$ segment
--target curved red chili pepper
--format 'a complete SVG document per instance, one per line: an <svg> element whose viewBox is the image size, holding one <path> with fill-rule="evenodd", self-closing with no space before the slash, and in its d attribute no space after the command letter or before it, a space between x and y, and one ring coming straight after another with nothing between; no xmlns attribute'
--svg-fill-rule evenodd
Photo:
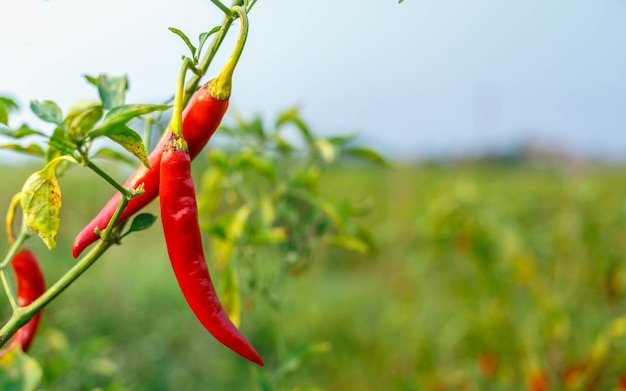
<svg viewBox="0 0 626 391"><path fill-rule="evenodd" d="M17 296L18 304L22 307L27 306L43 294L46 289L44 276L40 268L34 253L28 249L23 249L14 256L11 263L16 276L17 286ZM9 345L0 351L0 356L19 344L24 352L28 350L31 344L37 329L42 313L40 311L15 333Z"/></svg>
<svg viewBox="0 0 626 391"><path fill-rule="evenodd" d="M160 194L161 218L168 252L172 266L182 292L189 306L203 325L216 339L236 353L263 367L263 361L256 351L231 321L220 303L210 277L203 251L198 219L194 185L191 174L191 160L188 152L179 148L173 136L171 141L165 147L161 161L161 181Z"/></svg>
<svg viewBox="0 0 626 391"><path fill-rule="evenodd" d="M203 86L196 92L183 112L183 120L182 125L184 138L188 142L190 155L192 159L198 155L207 143L218 127L228 107L228 98L223 100L215 98L211 93L211 81ZM144 186L144 193L131 200L119 219L118 224L129 218L156 198L159 192L159 172L162 152L165 144L169 137L168 133L149 155L151 170L142 165L129 178L124 185L125 188L137 188L142 182ZM121 193L117 192L108 202L97 216L78 234L73 243L72 252L73 257L77 258L86 247L97 241L99 237L95 232L96 228L104 230L115 211L121 200Z"/></svg>

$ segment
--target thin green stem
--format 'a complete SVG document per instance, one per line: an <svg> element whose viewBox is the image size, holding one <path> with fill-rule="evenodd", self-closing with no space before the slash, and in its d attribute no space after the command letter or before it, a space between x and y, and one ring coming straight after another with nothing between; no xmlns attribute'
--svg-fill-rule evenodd
<svg viewBox="0 0 626 391"><path fill-rule="evenodd" d="M211 0L212 3L217 6L220 10L224 12L226 16L230 16L232 15L232 11L220 1L218 0Z"/></svg>
<svg viewBox="0 0 626 391"><path fill-rule="evenodd" d="M249 4L247 9L246 12L249 13L253 7L257 2L257 0L252 0Z"/></svg>
<svg viewBox="0 0 626 391"><path fill-rule="evenodd" d="M125 188L119 183L110 176L96 165L89 159L85 157L83 157L84 164L95 172L109 183L116 189L121 192L124 198L128 197L132 194L131 191Z"/></svg>
<svg viewBox="0 0 626 391"><path fill-rule="evenodd" d="M234 19L235 14L231 14L226 16L218 33L215 37L209 51L201 61L198 67L199 73L197 74L194 73L185 86L185 92L184 105L187 104L198 87L200 80L206 73L218 50L226 36Z"/></svg>
<svg viewBox="0 0 626 391"><path fill-rule="evenodd" d="M145 124L145 128L143 136L144 145L145 145L147 151L149 151L151 146L150 139L151 141L152 130L154 122L154 118L151 116L146 118L144 122Z"/></svg>
<svg viewBox="0 0 626 391"><path fill-rule="evenodd" d="M102 241L80 260L64 275L54 284L48 288L45 293L26 307L17 308L9 320L0 330L0 346L4 345L18 329L29 321L34 315L40 311L60 294L80 276L113 244L108 241Z"/></svg>
<svg viewBox="0 0 626 391"><path fill-rule="evenodd" d="M172 118L170 127L173 134L179 138L184 139L182 128L182 114L184 103L184 97L185 79L187 71L192 64L191 60L189 58L185 57L180 69L176 88Z"/></svg>
<svg viewBox="0 0 626 391"><path fill-rule="evenodd" d="M22 228L8 252L0 265L0 269L5 269L10 262L17 253L22 245L32 234L28 228L27 228L23 222Z"/></svg>
<svg viewBox="0 0 626 391"><path fill-rule="evenodd" d="M6 272L6 269L2 269L0 272L0 279L2 280L2 284L11 306L14 311L18 309L19 305L16 298L15 292L9 279Z"/></svg>

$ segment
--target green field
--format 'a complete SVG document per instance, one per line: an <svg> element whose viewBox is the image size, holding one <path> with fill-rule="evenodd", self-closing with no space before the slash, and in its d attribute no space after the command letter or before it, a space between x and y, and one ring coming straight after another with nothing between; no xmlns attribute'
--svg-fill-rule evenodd
<svg viewBox="0 0 626 391"><path fill-rule="evenodd" d="M536 382L544 375L551 389L582 389L593 382L599 390L616 390L619 376L626 371L626 327L619 317L626 313L626 192L623 167L453 164L404 167L395 169L345 168L327 172L322 191L336 199L346 198L373 203L372 213L362 218L371 228L378 245L376 254L368 256L320 245L302 270L281 280L276 291L283 299L279 312L255 295L244 295L242 329L267 362L261 371L214 341L193 316L180 293L170 267L159 225L128 237L126 242L108 252L100 261L47 308L31 354L44 366L43 390L261 390L262 378L275 390L542 390ZM57 250L48 253L37 238L32 239L50 282L73 264L69 249L74 236L111 194L109 186L75 167L60 180L63 192L62 222ZM29 172L4 167L0 189L0 205L6 206ZM277 261L270 250L258 259L257 269L270 274ZM0 249L6 251L6 235L1 231ZM289 356L308 346L311 354ZM10 309L5 299L5 315Z"/></svg>

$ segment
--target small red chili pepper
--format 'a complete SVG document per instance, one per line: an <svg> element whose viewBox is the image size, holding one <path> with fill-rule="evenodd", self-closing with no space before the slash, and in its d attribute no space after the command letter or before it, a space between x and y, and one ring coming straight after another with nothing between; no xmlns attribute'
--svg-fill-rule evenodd
<svg viewBox="0 0 626 391"><path fill-rule="evenodd" d="M263 367L263 361L256 351L231 321L220 303L210 277L202 246L193 179L191 175L191 160L184 141L173 136L165 147L161 161L160 182L160 192L161 218L168 252L174 272L182 292L189 306L203 325L216 339L236 353Z"/></svg>
<svg viewBox="0 0 626 391"><path fill-rule="evenodd" d="M43 294L46 289L44 277L34 254L30 249L23 249L15 255L11 262L12 267L15 273L17 284L17 296L18 304L22 307L27 306ZM39 324L42 312L40 311L27 323L18 330L13 336L9 345L0 351L0 356L4 354L19 344L24 352L28 350L31 344Z"/></svg>
<svg viewBox="0 0 626 391"><path fill-rule="evenodd" d="M228 107L229 96L225 97L221 96L215 97L213 90L214 79L200 88L193 96L183 113L182 125L184 138L188 142L191 159L195 158L202 150L218 127ZM124 185L125 188L137 188L140 184L144 183L144 193L132 199L118 221L118 224L129 218L156 198L159 192L159 172L163 148L170 135L166 135L149 155L151 170L142 165L129 178ZM86 247L97 241L100 237L95 233L95 229L104 230L119 204L121 200L121 193L117 192L108 202L97 216L78 234L73 243L72 252L73 257L77 258Z"/></svg>

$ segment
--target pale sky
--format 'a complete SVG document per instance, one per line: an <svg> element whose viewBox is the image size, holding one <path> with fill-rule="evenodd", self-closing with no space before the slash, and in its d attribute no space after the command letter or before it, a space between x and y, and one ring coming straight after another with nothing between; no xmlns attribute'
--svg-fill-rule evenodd
<svg viewBox="0 0 626 391"><path fill-rule="evenodd" d="M322 134L359 132L361 143L376 147L390 157L454 156L533 140L587 155L626 159L626 0L420 0L334 1L308 0L259 0L251 14L249 40L235 76L231 107L246 116L261 111L270 122L278 111L298 104L305 118ZM184 47L181 41L166 29L172 25L194 37L222 21L219 11L207 0L106 0L0 0L0 94L11 94L26 108L30 99L55 99L65 110L76 100L97 97L80 75L87 73L129 74L131 85L128 102L159 102L171 96ZM207 77L214 77L229 53L237 32L234 28ZM27 115L25 119L35 127L40 124Z"/></svg>

